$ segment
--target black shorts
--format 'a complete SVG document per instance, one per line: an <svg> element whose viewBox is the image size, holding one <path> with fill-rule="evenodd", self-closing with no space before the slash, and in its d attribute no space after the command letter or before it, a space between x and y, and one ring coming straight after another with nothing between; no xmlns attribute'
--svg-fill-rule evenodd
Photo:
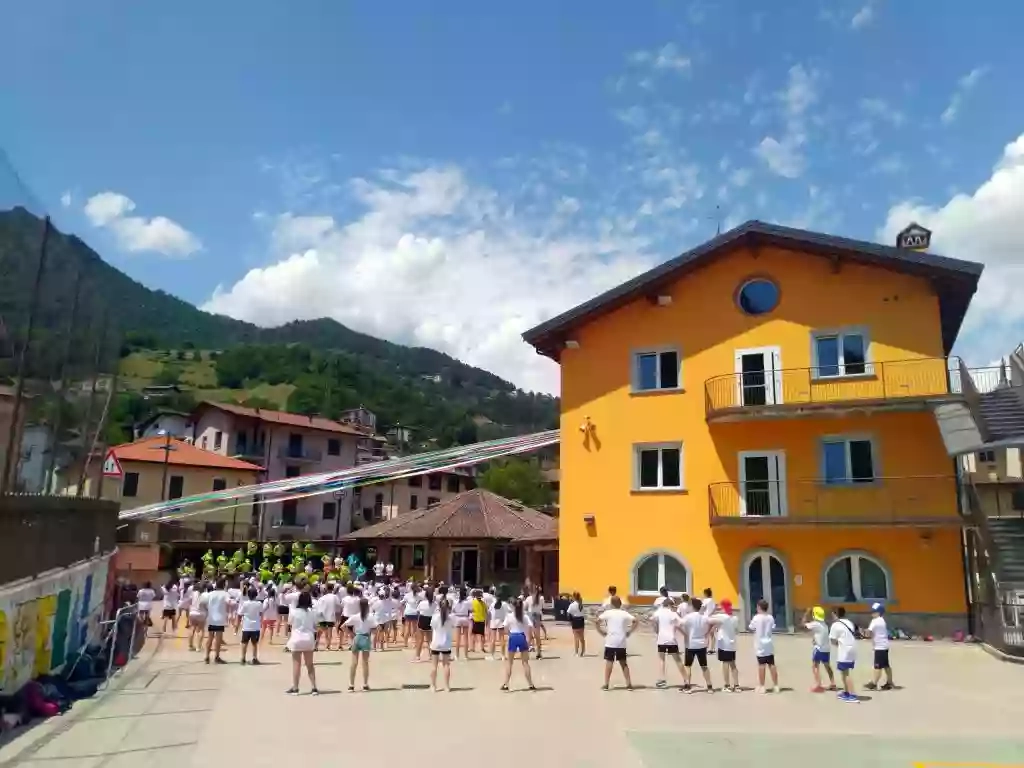
<svg viewBox="0 0 1024 768"><path fill-rule="evenodd" d="M403 621L407 623L415 623L418 618L418 614L403 614Z"/></svg>
<svg viewBox="0 0 1024 768"><path fill-rule="evenodd" d="M585 616L571 616L570 619L570 625L573 630L580 630L584 629L585 625Z"/></svg>
<svg viewBox="0 0 1024 768"><path fill-rule="evenodd" d="M328 621L320 621L318 624L321 629L333 628L335 622Z"/></svg>
<svg viewBox="0 0 1024 768"><path fill-rule="evenodd" d="M686 648L684 654L684 666L691 667L695 659L702 669L707 669L707 647L703 648Z"/></svg>
<svg viewBox="0 0 1024 768"><path fill-rule="evenodd" d="M225 625L207 625L207 631L212 634L213 633L223 633L225 629Z"/></svg>
<svg viewBox="0 0 1024 768"><path fill-rule="evenodd" d="M874 652L874 669L879 670L890 669L889 658L889 653L888 649L883 650L875 649Z"/></svg>
<svg viewBox="0 0 1024 768"><path fill-rule="evenodd" d="M773 653L769 655L763 656L757 656L757 663L760 665L764 665L775 666L775 658Z"/></svg>
<svg viewBox="0 0 1024 768"><path fill-rule="evenodd" d="M477 636L485 636L485 622L481 621L473 621L471 633Z"/></svg>
<svg viewBox="0 0 1024 768"><path fill-rule="evenodd" d="M173 619L177 613L177 609L173 608L164 608L162 612L163 618L169 618Z"/></svg>
<svg viewBox="0 0 1024 768"><path fill-rule="evenodd" d="M451 656L452 650L431 650L430 652L432 656Z"/></svg>
<svg viewBox="0 0 1024 768"><path fill-rule="evenodd" d="M288 606L277 606L277 614L280 616L286 616L289 614L289 610Z"/></svg>
<svg viewBox="0 0 1024 768"><path fill-rule="evenodd" d="M722 663L729 662L735 662L736 656L736 650L723 650L719 649L717 652L718 658Z"/></svg>
<svg viewBox="0 0 1024 768"><path fill-rule="evenodd" d="M253 631L243 631L241 642L244 645L248 643L258 644L261 634L259 630Z"/></svg>
<svg viewBox="0 0 1024 768"><path fill-rule="evenodd" d="M679 648L677 644L674 643L670 644L657 644L657 652L660 653L675 655L679 655Z"/></svg>
<svg viewBox="0 0 1024 768"><path fill-rule="evenodd" d="M627 658L627 653L625 648L620 648L604 647L604 657L605 661L610 662L616 661L621 662L625 662Z"/></svg>
<svg viewBox="0 0 1024 768"><path fill-rule="evenodd" d="M427 631L431 630L431 616L418 615L417 625L420 630Z"/></svg>

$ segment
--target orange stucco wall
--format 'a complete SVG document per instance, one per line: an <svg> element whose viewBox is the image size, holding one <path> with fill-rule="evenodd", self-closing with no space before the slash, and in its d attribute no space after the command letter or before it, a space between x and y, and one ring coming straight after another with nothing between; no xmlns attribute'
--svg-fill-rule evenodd
<svg viewBox="0 0 1024 768"><path fill-rule="evenodd" d="M786 564L790 603L801 608L822 602L822 567L840 550L858 550L873 554L890 570L893 597L900 611L958 613L965 611L959 530L952 528L839 527L823 525L796 528L710 527L709 484L737 480L740 450L785 450L790 487L820 477L820 438L832 434L868 435L874 442L876 475L889 478L953 475L953 464L944 451L934 418L927 412L804 417L707 424L705 412L705 380L734 373L736 349L778 346L785 370L812 366L812 331L856 326L868 333L870 362L926 360L927 376L903 376L898 384L907 394L943 391L945 375L937 299L926 280L874 267L832 262L819 256L765 248L734 251L657 292L673 296L669 307L640 300L595 320L572 334L580 347L562 352L560 589L580 591L588 602L601 600L609 583L628 591L635 564L649 552L674 553L690 567L693 589L712 587L719 598L741 594L740 573L746 553L760 547L775 549ZM640 492L633 491L633 444L682 441L684 491ZM900 507L907 494L930 515L958 515L953 482L895 481L870 489L849 489L863 496L846 506L881 504ZM632 394L633 354L638 350L674 346L682 352L682 392ZM769 275L781 288L781 304L768 315L753 318L740 312L733 297L748 277ZM593 428L588 440L580 429L588 417Z"/></svg>

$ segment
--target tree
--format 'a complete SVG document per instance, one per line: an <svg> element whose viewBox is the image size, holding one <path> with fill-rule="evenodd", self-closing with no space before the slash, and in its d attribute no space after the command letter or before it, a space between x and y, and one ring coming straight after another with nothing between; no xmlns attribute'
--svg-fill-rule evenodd
<svg viewBox="0 0 1024 768"><path fill-rule="evenodd" d="M502 462L491 464L478 480L479 486L506 498L517 500L529 507L543 507L553 502L553 494L550 486L546 483L539 467L533 462L517 458L512 458Z"/></svg>

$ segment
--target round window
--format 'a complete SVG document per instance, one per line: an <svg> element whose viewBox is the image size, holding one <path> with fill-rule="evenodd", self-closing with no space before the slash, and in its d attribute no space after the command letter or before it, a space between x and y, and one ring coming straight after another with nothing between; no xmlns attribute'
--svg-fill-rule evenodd
<svg viewBox="0 0 1024 768"><path fill-rule="evenodd" d="M741 310L748 315L760 315L772 311L778 304L780 295L778 286L768 279L758 278L750 280L743 284L737 295L737 302Z"/></svg>

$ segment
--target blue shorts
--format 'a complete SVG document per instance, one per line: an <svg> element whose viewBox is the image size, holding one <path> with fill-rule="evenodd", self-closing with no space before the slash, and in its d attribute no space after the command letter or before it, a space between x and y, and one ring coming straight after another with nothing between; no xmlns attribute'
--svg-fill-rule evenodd
<svg viewBox="0 0 1024 768"><path fill-rule="evenodd" d="M814 649L812 655L812 662L817 663L830 664L830 652L818 649Z"/></svg>
<svg viewBox="0 0 1024 768"><path fill-rule="evenodd" d="M370 636L365 634L355 634L352 646L352 652L369 652L371 648Z"/></svg>
<svg viewBox="0 0 1024 768"><path fill-rule="evenodd" d="M508 637L508 651L511 653L521 652L525 653L529 651L529 643L525 634L526 633L511 633Z"/></svg>
<svg viewBox="0 0 1024 768"><path fill-rule="evenodd" d="M855 662L851 661L847 662L839 661L836 668L840 671L848 671L853 670L855 666Z"/></svg>

